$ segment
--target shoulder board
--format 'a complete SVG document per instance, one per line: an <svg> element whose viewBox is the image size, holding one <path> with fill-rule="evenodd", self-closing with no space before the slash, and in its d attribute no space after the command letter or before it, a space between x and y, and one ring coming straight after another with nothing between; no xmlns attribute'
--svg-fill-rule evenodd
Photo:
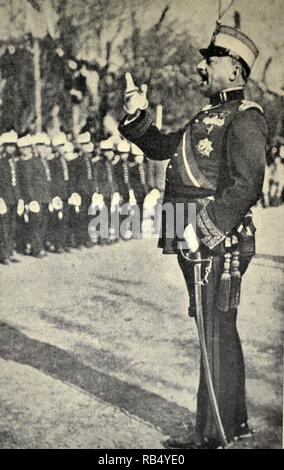
<svg viewBox="0 0 284 470"><path fill-rule="evenodd" d="M255 102L246 100L242 100L240 105L238 109L238 111L244 111L248 109L253 109L253 108L257 109L262 113L264 112L261 106Z"/></svg>
<svg viewBox="0 0 284 470"><path fill-rule="evenodd" d="M201 111L204 111L202 112L210 110L210 109L214 107L210 104L207 104L207 105L203 107Z"/></svg>

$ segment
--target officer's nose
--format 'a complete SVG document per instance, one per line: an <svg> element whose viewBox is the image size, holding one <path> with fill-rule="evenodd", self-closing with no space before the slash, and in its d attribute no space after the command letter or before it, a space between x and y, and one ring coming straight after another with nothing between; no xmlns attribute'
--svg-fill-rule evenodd
<svg viewBox="0 0 284 470"><path fill-rule="evenodd" d="M202 59L198 64L196 68L198 72L206 71L207 63L206 65L206 60L204 59Z"/></svg>

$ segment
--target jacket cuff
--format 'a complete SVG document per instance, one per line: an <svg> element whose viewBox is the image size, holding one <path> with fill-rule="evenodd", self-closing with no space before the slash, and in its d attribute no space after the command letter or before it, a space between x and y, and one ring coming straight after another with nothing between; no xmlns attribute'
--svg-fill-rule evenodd
<svg viewBox="0 0 284 470"><path fill-rule="evenodd" d="M198 214L196 220L199 238L200 238L203 244L204 244L211 250L213 249L227 237L223 232L218 229L212 220L209 216L206 208L202 208Z"/></svg>
<svg viewBox="0 0 284 470"><path fill-rule="evenodd" d="M135 119L128 123L126 123L129 118L128 116L125 116L123 120L120 123L118 127L119 132L126 138L130 140L134 138L138 139L143 136L152 124L152 120L150 116L146 111L142 111L140 115Z"/></svg>

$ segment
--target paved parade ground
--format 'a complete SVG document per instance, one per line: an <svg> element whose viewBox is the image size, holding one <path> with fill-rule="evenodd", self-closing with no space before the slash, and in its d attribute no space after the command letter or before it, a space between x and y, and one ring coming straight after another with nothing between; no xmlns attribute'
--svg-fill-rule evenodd
<svg viewBox="0 0 284 470"><path fill-rule="evenodd" d="M51 254L43 260L21 256L22 264L0 267L1 296L0 307L0 396L0 448L36 448L163 449L162 441L169 436L185 433L193 429L199 368L199 346L194 321L187 317L187 296L183 279L174 256L162 256L154 240L134 240L109 246L93 248L62 255ZM253 439L235 447L262 448L280 448L282 419L282 353L283 271L284 261L283 226L284 206L278 208L256 209L258 252L244 278L239 320L239 328L246 360L248 405L252 424L258 431Z"/></svg>

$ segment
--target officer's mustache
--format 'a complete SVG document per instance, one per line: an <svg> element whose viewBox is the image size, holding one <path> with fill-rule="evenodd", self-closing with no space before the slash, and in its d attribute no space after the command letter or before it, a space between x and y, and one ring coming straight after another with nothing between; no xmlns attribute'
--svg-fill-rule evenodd
<svg viewBox="0 0 284 470"><path fill-rule="evenodd" d="M194 88L198 88L200 85L201 84L208 83L208 75L206 71L199 71L195 74L191 75L188 79L188 83Z"/></svg>
<svg viewBox="0 0 284 470"><path fill-rule="evenodd" d="M199 74L202 79L202 80L207 81L208 79L208 75L207 70L199 70Z"/></svg>

